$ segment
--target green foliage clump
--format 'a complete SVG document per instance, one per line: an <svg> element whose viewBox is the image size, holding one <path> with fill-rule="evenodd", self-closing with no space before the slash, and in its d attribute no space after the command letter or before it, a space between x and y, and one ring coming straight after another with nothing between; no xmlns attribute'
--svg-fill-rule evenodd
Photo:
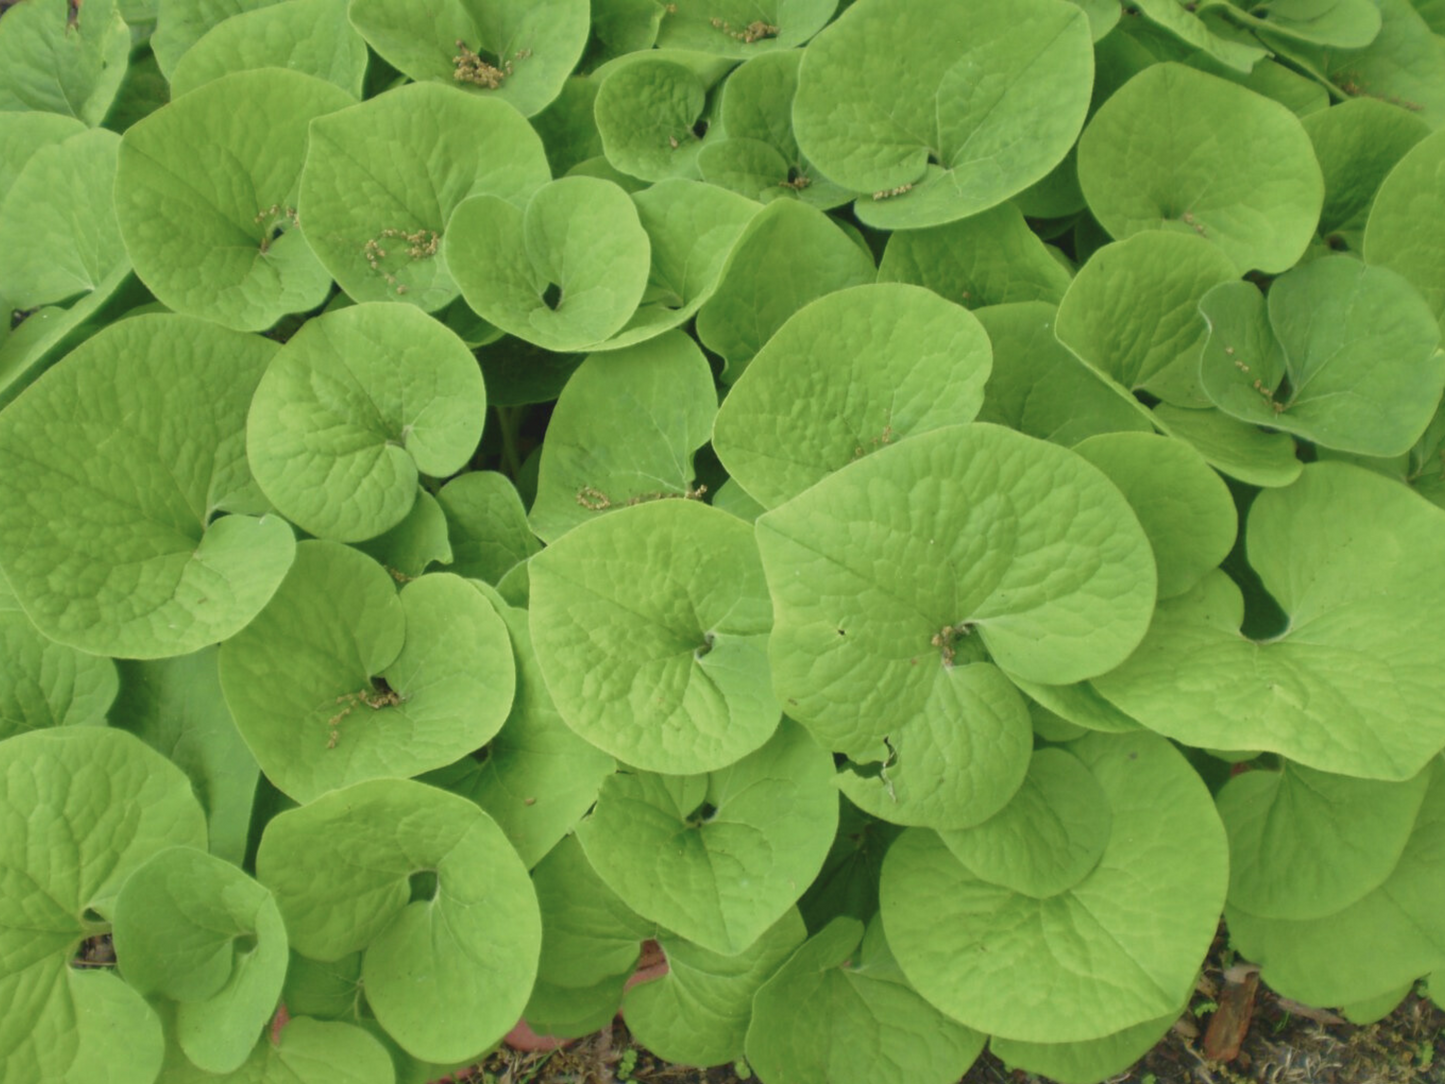
<svg viewBox="0 0 1445 1084"><path fill-rule="evenodd" d="M1137 1060L1180 1016L1223 918L1232 946L1281 996L1371 1019L1445 972L1445 8L1436 0L675 0L18 0L0 18L0 997L0 1084L426 1084L479 1061L523 1023L545 1037L581 1037L623 1013L639 1043L680 1064L746 1066L766 1084L949 1084L987 1047L1008 1064L1069 1084L1102 1081Z"/></svg>

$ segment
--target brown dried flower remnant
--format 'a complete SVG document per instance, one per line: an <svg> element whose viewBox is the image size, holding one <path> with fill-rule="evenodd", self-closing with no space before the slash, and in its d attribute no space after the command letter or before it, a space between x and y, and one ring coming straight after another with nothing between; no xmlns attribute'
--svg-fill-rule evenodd
<svg viewBox="0 0 1445 1084"><path fill-rule="evenodd" d="M510 60L503 61L499 67L490 63L467 46L464 41L458 39L455 44L460 53L453 57L454 80L492 90L499 89L506 78L514 73L513 61L527 58L532 54L530 49L518 50Z"/></svg>
<svg viewBox="0 0 1445 1084"><path fill-rule="evenodd" d="M710 18L711 25L716 29L726 34L730 37L745 44L752 44L762 40L778 37L780 30L778 26L758 20L753 21L740 30L736 30L726 21L718 17Z"/></svg>
<svg viewBox="0 0 1445 1084"><path fill-rule="evenodd" d="M889 189L877 191L872 194L872 199L878 201L895 197L910 191L914 186L912 182Z"/></svg>
<svg viewBox="0 0 1445 1084"><path fill-rule="evenodd" d="M1252 387L1264 398L1276 414L1282 413L1287 406L1275 400L1273 392L1259 379L1255 378L1252 383ZM1233 363L1246 376L1251 372L1250 367L1243 361L1236 358ZM1225 353L1232 356L1234 352L1233 347L1225 347Z"/></svg>
<svg viewBox="0 0 1445 1084"><path fill-rule="evenodd" d="M358 692L344 694L336 698L336 703L346 705L328 720L329 736L327 749L335 749L339 742L340 734L339 725L357 706L364 705L374 710L397 705L403 702L400 695L383 684L383 689L364 689Z"/></svg>
<svg viewBox="0 0 1445 1084"><path fill-rule="evenodd" d="M405 284L400 284L395 275L382 268L380 262L388 256L388 250L382 246L382 241L394 239L407 243L406 256L413 261L434 257L439 249L440 232L423 228L411 231L394 228L388 228L381 231L378 236L367 240L363 247L363 254L372 270L381 274L398 295L404 295L407 291Z"/></svg>
<svg viewBox="0 0 1445 1084"><path fill-rule="evenodd" d="M962 638L971 635L972 627L968 622L961 622L956 625L946 625L938 633L934 634L930 641L931 645L939 649L943 667L947 669L953 669L957 653L956 643Z"/></svg>
<svg viewBox="0 0 1445 1084"><path fill-rule="evenodd" d="M702 498L709 488L704 484L680 493L675 492L659 491L636 495L620 503L614 501L604 492L590 485L580 488L575 497L577 503L590 511L600 511L615 507L628 507L661 499L680 499L697 500Z"/></svg>
<svg viewBox="0 0 1445 1084"><path fill-rule="evenodd" d="M265 225L259 247L262 253L266 253L278 233L278 220L284 219L294 226L300 225L296 209L284 205L274 204L256 213L253 220L258 225Z"/></svg>
<svg viewBox="0 0 1445 1084"><path fill-rule="evenodd" d="M806 175L800 174L798 176L779 182L779 186L789 188L798 191L805 189L811 185L811 178Z"/></svg>

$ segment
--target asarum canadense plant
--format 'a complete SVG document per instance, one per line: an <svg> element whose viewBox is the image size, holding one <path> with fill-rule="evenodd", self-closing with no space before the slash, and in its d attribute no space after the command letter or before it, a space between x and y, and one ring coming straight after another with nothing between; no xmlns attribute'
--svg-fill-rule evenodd
<svg viewBox="0 0 1445 1084"><path fill-rule="evenodd" d="M1073 1084L1121 1072L1178 1018L1218 928L1280 995L1373 1020L1445 963L1445 358L1445 6L1435 0L675 0L18 0L0 19L0 805L0 1084L385 1084L433 1080L488 1053L521 1019L541 1035L583 1036L623 1012L635 1037L665 1059L707 1067L745 1057L766 1084L948 1084L988 1045L1006 1063ZM667 973L626 989L647 940L666 953Z"/></svg>

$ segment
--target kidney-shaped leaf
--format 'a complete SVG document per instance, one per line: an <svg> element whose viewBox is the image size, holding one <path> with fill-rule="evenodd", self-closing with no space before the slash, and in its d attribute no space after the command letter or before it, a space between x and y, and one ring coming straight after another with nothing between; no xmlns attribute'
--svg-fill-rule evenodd
<svg viewBox="0 0 1445 1084"><path fill-rule="evenodd" d="M1179 64L1169 63L1149 66L1103 103L1079 141L1078 168L1080 185L1096 218L1115 238L1124 239L1143 230L1164 229L1199 235L1219 246L1241 272L1253 269L1269 272L1285 271L1303 255L1317 225L1324 198L1324 182L1309 139L1298 119L1284 106L1233 83Z"/></svg>
<svg viewBox="0 0 1445 1084"><path fill-rule="evenodd" d="M564 82L579 62L588 39L588 0L449 0L419 6L411 0L351 0L350 20L383 59L414 80L442 80L506 102L528 117L540 112L561 93Z"/></svg>
<svg viewBox="0 0 1445 1084"><path fill-rule="evenodd" d="M170 76L171 96L175 98L231 72L267 67L286 68L330 81L356 99L361 98L368 55L365 42L347 20L347 0L295 0L237 14L212 28L183 55Z"/></svg>
<svg viewBox="0 0 1445 1084"><path fill-rule="evenodd" d="M1405 279L1387 268L1367 266L1347 255L1316 259L1277 278L1265 298L1251 283L1229 283L1210 291L1199 305L1211 329L1202 357L1201 376L1205 391L1221 409L1242 420L1287 431L1326 447L1369 456L1393 456L1408 452L1429 425L1445 387L1445 355L1440 350L1440 327L1430 308Z"/></svg>
<svg viewBox="0 0 1445 1084"><path fill-rule="evenodd" d="M151 1084L159 1068L162 1048L160 1023L139 996L112 974L87 973L68 966L85 939L105 932L118 892L128 876L155 853L171 846L205 847L206 822L185 775L133 736L114 729L85 727L40 731L0 742L0 998L9 1008L0 1021L0 1081L13 1084L66 1079L71 1071L91 1072L116 1084Z"/></svg>
<svg viewBox="0 0 1445 1084"><path fill-rule="evenodd" d="M832 759L796 724L786 720L769 743L736 763L710 774L668 775L620 771L605 782L593 813L577 826L577 836L598 876L634 911L706 949L733 956L747 949L790 909L821 868L834 838L840 800L831 784Z"/></svg>
<svg viewBox="0 0 1445 1084"><path fill-rule="evenodd" d="M294 535L280 516L217 515L241 504L252 485L242 444L245 410L276 344L190 317L148 314L106 328L49 371L0 415L0 457L12 466L0 473L0 563L27 614L47 637L95 654L147 658L186 654L235 634L260 611L281 581L294 555Z"/></svg>
<svg viewBox="0 0 1445 1084"><path fill-rule="evenodd" d="M0 740L25 732L57 726L102 725L119 686L115 665L111 660L75 650L41 635L21 611L0 609Z"/></svg>
<svg viewBox="0 0 1445 1084"><path fill-rule="evenodd" d="M352 104L353 98L335 85L298 72L267 68L230 74L180 98L130 127L122 141L116 183L116 211L123 237L139 278L171 309L247 331L264 330L285 314L312 309L325 300L331 279L295 226L297 181L306 150L309 121Z"/></svg>
<svg viewBox="0 0 1445 1084"><path fill-rule="evenodd" d="M411 1055L432 1062L456 1062L474 1056L502 1038L520 1016L536 974L541 929L536 897L525 867L494 822L472 802L411 780L387 779L360 783L279 815L268 824L257 857L257 878L273 891L296 951L319 960L334 960L364 948L362 974L367 1000L383 1028Z"/></svg>
<svg viewBox="0 0 1445 1084"><path fill-rule="evenodd" d="M494 195L521 207L550 177L545 152L536 131L505 101L480 99L454 87L428 83L403 86L319 120L312 128L300 185L298 211L304 237L330 275L357 301L406 301L431 312L456 299L459 289L437 255L444 230L455 208L471 195Z"/></svg>
<svg viewBox="0 0 1445 1084"><path fill-rule="evenodd" d="M542 671L559 712L576 733L624 762L646 770L683 774L721 769L763 745L778 726L780 711L772 689L766 649L773 610L749 524L691 499L661 499L626 508L576 528L530 560L532 634Z"/></svg>
<svg viewBox="0 0 1445 1084"><path fill-rule="evenodd" d="M1097 864L1076 885L1042 900L990 882L955 859L937 834L916 829L905 832L886 855L880 889L882 915L893 951L913 986L948 1016L993 1035L1030 1042L1068 1042L1098 1039L1179 1009L1217 929L1227 881L1227 841L1208 791L1183 756L1159 736L1141 733L1119 735L1093 734L1068 746L1099 783L1112 812L1112 830Z"/></svg>
<svg viewBox="0 0 1445 1084"><path fill-rule="evenodd" d="M24 162L7 193L0 190L0 250L7 254L0 266L0 295L14 308L26 310L92 292L129 261L117 225L112 193L120 139L112 132L97 129L85 131L38 149Z"/></svg>
<svg viewBox="0 0 1445 1084"><path fill-rule="evenodd" d="M274 1041L270 1035L256 1043L244 1065L224 1078L224 1084L394 1084L396 1077L391 1055L382 1042L360 1026L299 1016L289 1020ZM217 1077L192 1064L176 1044L166 1048L166 1060L158 1084L217 1084Z"/></svg>
<svg viewBox="0 0 1445 1084"><path fill-rule="evenodd" d="M906 983L884 940L882 923L875 919L867 929L855 918L839 917L809 940L757 993L745 1048L751 1064L765 1080L837 1084L947 1084L964 1074L983 1048L984 1036L942 1015Z"/></svg>
<svg viewBox="0 0 1445 1084"><path fill-rule="evenodd" d="M1127 657L1144 633L1155 600L1155 566L1145 534L1121 493L1093 466L1066 449L987 424L936 429L870 455L757 520L757 535L777 614L770 647L777 689L788 713L809 725L828 747L876 761L886 735L924 711L942 712L951 729L959 725L960 703L950 689L985 653L1006 670L1035 681L1065 685L1109 670Z"/></svg>
<svg viewBox="0 0 1445 1084"><path fill-rule="evenodd" d="M1263 643L1240 633L1244 607L1242 593L1223 572L1212 573L1186 594L1160 603L1147 637L1124 665L1094 681L1098 691L1144 725L1189 744L1211 748L1272 750L1315 769L1366 778L1400 780L1414 776L1445 744L1445 678L1437 662L1445 644L1436 614L1445 604L1445 513L1402 485L1371 471L1339 461L1307 465L1293 486L1263 491L1252 506L1247 528L1247 553L1264 586L1290 620L1286 630Z"/></svg>
<svg viewBox="0 0 1445 1084"><path fill-rule="evenodd" d="M1063 748L1041 748L1034 753L1023 785L1004 808L984 822L969 829L940 831L940 837L958 861L983 880L1043 900L1073 887L1094 869L1105 849L1112 831L1112 814L1108 799L1099 783L1078 758Z"/></svg>
<svg viewBox="0 0 1445 1084"><path fill-rule="evenodd" d="M1391 268L1406 278L1426 298L1437 318L1445 325L1445 132L1437 132L1416 144L1384 179L1370 211L1366 227L1364 251L1369 264Z"/></svg>
<svg viewBox="0 0 1445 1084"><path fill-rule="evenodd" d="M713 436L717 454L731 476L765 507L779 505L839 469L888 444L946 425L971 422L978 413L992 356L986 331L967 310L919 286L892 283L867 285L834 292L808 304L790 317L755 357L718 412Z"/></svg>
<svg viewBox="0 0 1445 1084"><path fill-rule="evenodd" d="M443 256L468 305L485 319L510 334L554 352L573 352L590 348L623 329L644 297L650 266L650 244L631 198L619 185L599 178L578 176L556 180L539 188L523 210L497 196L481 195L462 202L449 221Z"/></svg>
<svg viewBox="0 0 1445 1084"><path fill-rule="evenodd" d="M340 309L308 322L276 356L258 385L247 422L247 454L257 482L279 511L312 534L349 542L373 538L401 522L415 502L419 475L445 477L465 467L481 436L487 401L481 371L464 342L438 322L408 307L365 304Z"/></svg>
<svg viewBox="0 0 1445 1084"><path fill-rule="evenodd" d="M675 331L622 350L591 355L569 379L555 405L541 453L530 523L536 536L551 543L567 531L602 514L650 500L702 496L694 487L693 456L707 441L717 408L712 372L701 350L683 333Z"/></svg>
<svg viewBox="0 0 1445 1084"><path fill-rule="evenodd" d="M310 541L298 545L296 563L271 603L248 628L221 647L221 681L238 727L270 780L300 802L362 779L408 776L443 766L486 743L500 729L513 702L515 671L506 629L491 603L465 581L447 573L429 574L407 584L398 598L390 578L370 557L332 542Z"/></svg>
<svg viewBox="0 0 1445 1084"><path fill-rule="evenodd" d="M1416 821L1431 773L1425 770L1411 780L1395 783L1331 775L1286 762L1281 772L1250 770L1230 780L1217 796L1218 809L1229 836L1231 859L1229 904L1265 919L1319 919L1344 909L1378 887L1395 869Z"/></svg>
<svg viewBox="0 0 1445 1084"><path fill-rule="evenodd" d="M986 0L959 0L941 7L929 0L859 0L814 40L803 57L794 106L794 125L801 150L827 177L856 191L874 193L854 204L860 219L880 229L910 229L942 224L985 211L1041 179L1062 160L1080 131L1088 107L1093 74L1092 40L1087 16L1075 5L1055 0L1019 0L1003 5Z"/></svg>
<svg viewBox="0 0 1445 1084"><path fill-rule="evenodd" d="M231 1073L247 1060L264 1026L276 1010L287 968L288 946L285 927L271 894L232 863L197 850L177 846L156 854L129 877L116 901L114 925L115 956L127 981L142 994L176 1000L175 1036L191 1061L212 1073Z"/></svg>
<svg viewBox="0 0 1445 1084"><path fill-rule="evenodd" d="M11 6L17 8L0 26L0 111L43 111L74 117L91 126L98 126L112 107L126 73L131 42L130 32L114 0L93 0L82 16L77 12L73 18L69 0L32 0Z"/></svg>
<svg viewBox="0 0 1445 1084"><path fill-rule="evenodd" d="M708 1066L732 1062L744 1056L744 1043L756 991L807 938L807 930L797 909L791 909L741 954L721 955L678 938L662 935L659 940L667 962L667 971L655 980L642 982L628 989L623 1008L630 1033L656 1056L685 1065Z"/></svg>

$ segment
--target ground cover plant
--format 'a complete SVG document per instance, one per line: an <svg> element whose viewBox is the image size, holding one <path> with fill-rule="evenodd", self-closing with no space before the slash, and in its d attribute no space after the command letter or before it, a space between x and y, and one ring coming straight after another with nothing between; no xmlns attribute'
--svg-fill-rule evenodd
<svg viewBox="0 0 1445 1084"><path fill-rule="evenodd" d="M0 1084L382 1084L435 1081L479 1063L508 1036L584 1037L623 1018L656 1057L697 1067L744 1064L766 1084L948 1084L981 1055L1069 1084L1100 1081L1129 1067L1184 1013L1218 933L1278 996L1368 1023L1445 974L1445 351L1445 5L1435 0L675 0L20 0L0 8L0 854Z"/></svg>

